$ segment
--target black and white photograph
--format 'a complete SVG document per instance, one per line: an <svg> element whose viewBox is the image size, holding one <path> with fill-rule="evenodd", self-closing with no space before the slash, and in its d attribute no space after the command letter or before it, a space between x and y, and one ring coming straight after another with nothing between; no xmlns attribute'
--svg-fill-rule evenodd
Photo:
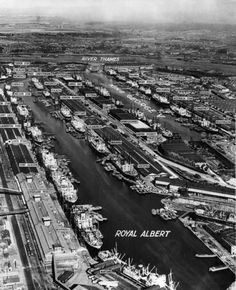
<svg viewBox="0 0 236 290"><path fill-rule="evenodd" d="M235 168L236 146L236 0L0 0L0 290L236 290L236 172Z"/></svg>

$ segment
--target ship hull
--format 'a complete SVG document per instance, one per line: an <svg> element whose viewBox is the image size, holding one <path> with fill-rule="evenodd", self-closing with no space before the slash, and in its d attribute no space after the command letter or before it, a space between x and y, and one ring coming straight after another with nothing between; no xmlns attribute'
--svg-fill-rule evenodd
<svg viewBox="0 0 236 290"><path fill-rule="evenodd" d="M121 168L116 164L117 163L111 160L111 162L115 167L121 174L123 176L129 179L130 179L134 180L137 176L139 174L131 174L127 172L123 172Z"/></svg>
<svg viewBox="0 0 236 290"><path fill-rule="evenodd" d="M100 241L96 244L93 244L89 239L87 236L88 235L84 232L82 232L81 235L84 241L91 247L96 249L100 249L102 247L103 243L104 242Z"/></svg>
<svg viewBox="0 0 236 290"><path fill-rule="evenodd" d="M108 151L104 151L98 150L92 142L89 142L90 146L99 157L105 156L109 154L109 152Z"/></svg>
<svg viewBox="0 0 236 290"><path fill-rule="evenodd" d="M72 127L77 131L75 132L81 133L85 133L85 129L81 128L79 128L75 126L72 124Z"/></svg>
<svg viewBox="0 0 236 290"><path fill-rule="evenodd" d="M166 108L170 106L170 103L166 102L162 102L154 98L151 99L155 102L153 103L155 103L160 106Z"/></svg>

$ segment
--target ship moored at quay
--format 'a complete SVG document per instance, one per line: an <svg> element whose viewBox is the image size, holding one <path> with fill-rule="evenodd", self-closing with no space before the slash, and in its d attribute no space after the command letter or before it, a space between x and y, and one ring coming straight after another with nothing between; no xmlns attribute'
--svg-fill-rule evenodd
<svg viewBox="0 0 236 290"><path fill-rule="evenodd" d="M131 259L128 258L126 261L123 259L125 255L120 254L116 248L110 251L108 250L100 251L98 254L99 262L95 264L89 269L87 270L88 274L91 279L99 281L103 281L103 272L104 276L108 271L110 273L112 278L113 278L112 282L117 282L117 285L128 287L130 285L130 289L151 289L154 287L159 287L156 289L169 290L177 290L178 284L173 281L172 272L167 275L162 274L158 274L154 267L150 270L148 265L146 268L144 265L140 264L136 266L132 264Z"/></svg>

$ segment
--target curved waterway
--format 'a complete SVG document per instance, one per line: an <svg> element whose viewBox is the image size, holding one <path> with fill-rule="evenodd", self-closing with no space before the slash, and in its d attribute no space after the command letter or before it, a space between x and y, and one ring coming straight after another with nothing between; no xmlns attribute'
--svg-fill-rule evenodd
<svg viewBox="0 0 236 290"><path fill-rule="evenodd" d="M96 162L96 155L92 150L86 141L74 139L71 135L66 133L64 125L61 121L54 119L41 105L34 103L32 97L26 97L24 100L31 108L37 121L44 122L43 126L47 132L54 133L57 139L55 149L57 153L66 155L71 161L71 168L81 183L79 187L79 204L90 203L94 205L99 205L103 207L102 213L104 217L108 217L108 221L99 225L104 236L104 242L103 249L110 249L114 247L116 243L120 253L126 253L126 258L133 258L133 263L156 266L158 273L168 273L171 268L174 274L174 280L180 282L178 290L225 290L233 280L234 276L230 271L226 270L221 272L211 273L207 270L210 266L221 264L216 258L205 259L195 258L195 253L209 253L208 249L188 230L177 220L175 221L166 222L157 217L151 216L151 209L160 207L160 196L154 195L141 196L130 190L126 184L117 180L117 179L105 171L100 164ZM170 231L168 237L150 238L138 237L145 230L161 230ZM116 230L136 230L137 237L123 238L115 237Z"/></svg>

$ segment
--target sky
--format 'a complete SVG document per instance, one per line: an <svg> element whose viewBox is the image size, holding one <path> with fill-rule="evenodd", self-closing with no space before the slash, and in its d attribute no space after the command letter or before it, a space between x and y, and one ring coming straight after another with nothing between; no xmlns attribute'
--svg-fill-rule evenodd
<svg viewBox="0 0 236 290"><path fill-rule="evenodd" d="M218 23L236 24L236 0L0 0L0 7L4 12L25 13L29 13L33 15L47 14L51 15L69 17L69 18L84 21L108 21L141 22L167 23L176 22L189 22Z"/></svg>

